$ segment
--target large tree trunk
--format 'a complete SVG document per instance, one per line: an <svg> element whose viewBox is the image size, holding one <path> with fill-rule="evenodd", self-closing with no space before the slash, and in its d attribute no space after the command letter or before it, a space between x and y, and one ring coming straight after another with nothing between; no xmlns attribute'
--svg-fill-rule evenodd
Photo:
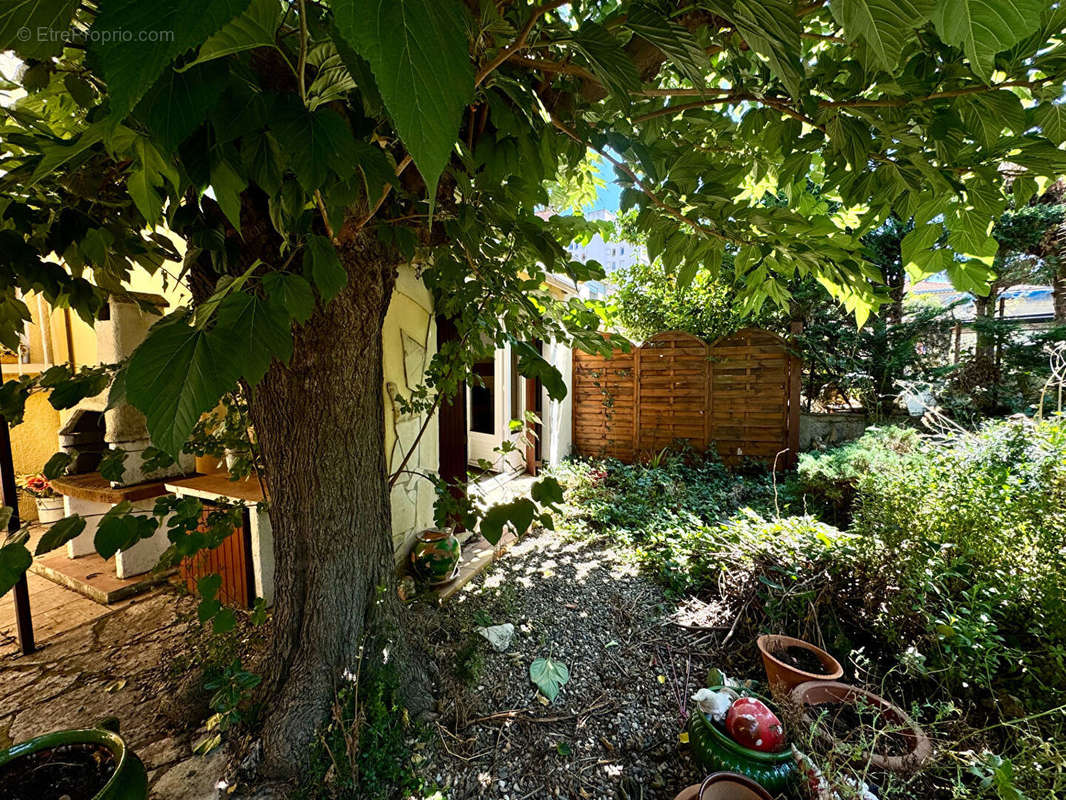
<svg viewBox="0 0 1066 800"><path fill-rule="evenodd" d="M274 364L252 397L252 413L268 476L276 565L274 635L266 683L270 703L263 730L263 772L270 777L288 778L300 774L315 743L317 730L325 721L344 671L357 672L361 645L394 606L393 557L385 453L381 325L394 287L395 262L382 248L362 237L339 250L348 273L348 284L334 300L318 308L308 322L295 328L294 354L290 365Z"/></svg>

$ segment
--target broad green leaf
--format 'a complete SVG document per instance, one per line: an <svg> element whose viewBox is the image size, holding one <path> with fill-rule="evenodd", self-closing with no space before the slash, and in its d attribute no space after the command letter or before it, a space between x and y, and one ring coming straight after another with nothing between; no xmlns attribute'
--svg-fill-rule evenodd
<svg viewBox="0 0 1066 800"><path fill-rule="evenodd" d="M82 134L70 143L58 144L46 144L41 147L42 157L27 185L32 186L45 177L79 156L86 153L103 139L104 127L103 123L96 123L87 128Z"/></svg>
<svg viewBox="0 0 1066 800"><path fill-rule="evenodd" d="M509 503L496 505L492 507L487 511L482 519L479 530L482 536L493 545L498 544L503 535L506 525L511 525L516 535L520 536L527 532L536 514L536 508L533 502L527 498L520 498Z"/></svg>
<svg viewBox="0 0 1066 800"><path fill-rule="evenodd" d="M269 272L263 279L263 285L271 303L275 303L283 309L289 317L299 323L306 322L314 312L315 300L313 289L306 279L293 273Z"/></svg>
<svg viewBox="0 0 1066 800"><path fill-rule="evenodd" d="M346 120L330 108L320 108L311 113L297 104L283 109L280 116L271 127L279 145L301 186L308 192L312 192L322 186L331 171L343 178L348 178L355 172L359 155L354 138Z"/></svg>
<svg viewBox="0 0 1066 800"><path fill-rule="evenodd" d="M670 20L647 4L638 4L633 6L627 16L625 25L638 36L659 48L662 52L694 86L699 87L704 85L709 63L705 52L688 29Z"/></svg>
<svg viewBox="0 0 1066 800"><path fill-rule="evenodd" d="M558 695L561 687L569 681L570 677L568 669L562 662L549 658L541 658L533 661L529 669L530 679L549 701L554 701Z"/></svg>
<svg viewBox="0 0 1066 800"><path fill-rule="evenodd" d="M1057 146L1066 142L1066 104L1060 103L1044 103L1033 109L1033 120L1039 126L1046 137Z"/></svg>
<svg viewBox="0 0 1066 800"><path fill-rule="evenodd" d="M59 451L52 455L45 464L42 470L42 474L49 480L59 477L65 474L67 469L73 460L73 453Z"/></svg>
<svg viewBox="0 0 1066 800"><path fill-rule="evenodd" d="M174 58L199 45L248 7L250 0L111 0L101 4L91 30L96 36L90 40L89 54L90 62L103 73L108 85L112 115L121 119L133 107L155 82ZM113 35L117 31L129 34L133 39Z"/></svg>
<svg viewBox="0 0 1066 800"><path fill-rule="evenodd" d="M275 195L281 187L283 175L283 159L276 140L268 131L247 137L242 143L241 152L242 161L248 178L270 195Z"/></svg>
<svg viewBox="0 0 1066 800"><path fill-rule="evenodd" d="M732 4L726 0L709 0L706 4L709 8L732 22L750 48L767 59L773 72L782 82L791 95L798 98L804 75L803 65L800 60L800 43L801 23L795 12L795 4L789 0L736 0Z"/></svg>
<svg viewBox="0 0 1066 800"><path fill-rule="evenodd" d="M0 596L6 594L18 581L25 573L32 563L32 556L22 541L14 541L0 547Z"/></svg>
<svg viewBox="0 0 1066 800"><path fill-rule="evenodd" d="M459 131L463 111L472 96L474 72L469 54L467 8L458 0L340 0L333 5L336 26L340 34L370 65L382 98L400 137L426 182L431 203L440 176L448 162Z"/></svg>
<svg viewBox="0 0 1066 800"><path fill-rule="evenodd" d="M195 327L202 329L210 322L222 301L232 293L240 291L257 269L263 264L258 258L246 271L236 278L227 275L219 279L214 293L206 300L197 306L194 312L194 323Z"/></svg>
<svg viewBox="0 0 1066 800"><path fill-rule="evenodd" d="M996 145L1004 136L1005 129L1015 133L1022 133L1026 126L1026 115L1020 99L1014 93L1007 90L999 90L994 92L984 93L961 97L957 101L967 128L977 141L990 148Z"/></svg>
<svg viewBox="0 0 1066 800"><path fill-rule="evenodd" d="M76 514L64 518L55 523L42 535L37 544L34 555L39 556L50 552L62 546L82 533L86 526L86 520Z"/></svg>
<svg viewBox="0 0 1066 800"><path fill-rule="evenodd" d="M543 357L533 346L526 342L516 341L512 343L512 350L518 355L517 368L519 374L529 379L539 379L548 392L550 398L554 400L561 400L566 397L567 387L558 370L547 361Z"/></svg>
<svg viewBox="0 0 1066 800"><path fill-rule="evenodd" d="M986 81L991 81L995 55L1011 47L1039 27L1045 3L1041 0L939 0L934 6L931 16L935 29L943 41L964 51L975 73Z"/></svg>
<svg viewBox="0 0 1066 800"><path fill-rule="evenodd" d="M253 387L260 382L274 358L286 364L291 358L293 346L290 319L281 309L254 294L243 292L229 294L222 302L217 313L217 324L211 333L215 340L226 343L242 355L240 375Z"/></svg>
<svg viewBox="0 0 1066 800"><path fill-rule="evenodd" d="M111 482L116 483L122 482L125 474L125 460L127 456L126 451L119 449L111 449L104 453L101 459L98 467L98 471L102 477Z"/></svg>
<svg viewBox="0 0 1066 800"><path fill-rule="evenodd" d="M239 350L234 342L221 340L210 332L190 327L181 316L173 315L155 324L130 359L127 369L126 390L128 401L145 415L152 442L158 447L173 456L177 456L200 416L213 408L224 393L232 389L241 375L245 360L252 355Z"/></svg>
<svg viewBox="0 0 1066 800"><path fill-rule="evenodd" d="M0 51L14 50L23 59L33 58L41 59L57 55L63 50L64 42L57 36L69 31L75 10L80 6L79 0L9 0L0 11Z"/></svg>
<svg viewBox="0 0 1066 800"><path fill-rule="evenodd" d="M137 105L135 114L143 119L164 149L172 152L206 119L209 112L218 101L225 86L227 73L223 64L213 64L193 69L185 74L168 68Z"/></svg>
<svg viewBox="0 0 1066 800"><path fill-rule="evenodd" d="M303 262L305 274L311 278L324 302L331 300L347 283L348 275L340 261L336 249L327 237L316 235L309 237L305 246Z"/></svg>
<svg viewBox="0 0 1066 800"><path fill-rule="evenodd" d="M933 5L933 0L831 0L830 6L835 19L844 29L849 38L855 40L862 39L869 47L869 51L876 59L877 65L886 70L892 71L899 62L904 46L915 38L915 31L928 21Z"/></svg>
<svg viewBox="0 0 1066 800"><path fill-rule="evenodd" d="M236 53L258 48L275 46L275 35L281 19L282 5L276 0L251 0L250 4L244 12L226 24L200 46L196 59L182 69L188 69L196 65Z"/></svg>
<svg viewBox="0 0 1066 800"><path fill-rule="evenodd" d="M101 519L94 537L94 546L98 554L105 559L111 558L115 553L129 549L143 539L150 538L158 529L158 520L152 515L131 513L132 505L127 501L123 501L109 510Z"/></svg>
<svg viewBox="0 0 1066 800"><path fill-rule="evenodd" d="M216 201L222 209L230 223L239 233L241 228L240 220L241 202L241 195L247 184L230 163L224 159L220 159L212 165L210 172L211 187Z"/></svg>
<svg viewBox="0 0 1066 800"><path fill-rule="evenodd" d="M640 77L635 65L619 42L604 26L594 22L589 21L584 23L571 36L571 43L588 61L591 70L609 90L624 102L628 103L630 92L640 89Z"/></svg>

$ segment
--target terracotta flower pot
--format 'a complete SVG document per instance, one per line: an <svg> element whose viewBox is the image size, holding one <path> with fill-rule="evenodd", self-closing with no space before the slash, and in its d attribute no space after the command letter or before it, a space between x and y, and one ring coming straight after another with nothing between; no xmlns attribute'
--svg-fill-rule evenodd
<svg viewBox="0 0 1066 800"><path fill-rule="evenodd" d="M864 752L860 760L877 768L893 772L904 772L913 770L923 765L931 757L932 749L930 741L923 731L903 710L881 697L863 689L834 681L808 681L792 689L791 699L797 706L815 709L820 706L863 703L867 706L877 708L883 716L893 724L909 746L909 752L903 756ZM815 720L808 714L809 721L813 724Z"/></svg>
<svg viewBox="0 0 1066 800"><path fill-rule="evenodd" d="M710 775L702 784L695 784L686 788L676 796L674 800L772 800L772 796L756 783L745 776L735 773L721 772Z"/></svg>
<svg viewBox="0 0 1066 800"><path fill-rule="evenodd" d="M411 563L415 573L430 585L441 585L449 582L457 576L461 557L461 546L459 540L452 532L434 529L430 529L419 534L411 550Z"/></svg>
<svg viewBox="0 0 1066 800"><path fill-rule="evenodd" d="M805 682L816 680L837 680L843 676L843 669L839 662L827 652L803 640L783 635L763 635L758 638L757 643L771 690L775 697L787 697L793 688ZM819 673L808 672L792 666L773 655L778 651L789 647L794 647L809 651L822 665L824 669Z"/></svg>

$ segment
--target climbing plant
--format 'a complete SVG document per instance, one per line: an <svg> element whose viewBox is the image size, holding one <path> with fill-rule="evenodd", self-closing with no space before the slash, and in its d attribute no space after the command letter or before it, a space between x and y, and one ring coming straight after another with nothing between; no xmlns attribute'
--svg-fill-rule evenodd
<svg viewBox="0 0 1066 800"><path fill-rule="evenodd" d="M403 636L393 593L388 470L385 462L381 327L399 265L413 263L460 335L442 346L409 404L424 413L457 387L480 352L508 341L522 351L518 369L561 398L566 385L526 340L568 340L588 351L611 346L595 332L600 317L577 300L557 301L541 287L548 271L583 280L601 275L598 265L571 261L564 246L589 230L581 218L537 215L549 199L546 184L575 174L591 149L614 166L623 210L632 209L650 254L686 283L699 267L721 271L727 250L743 307L787 302L789 280L812 275L861 321L887 297L878 272L864 259L860 238L892 214L916 221L901 248L911 278L945 271L960 289L984 291L997 248L989 228L1008 203L998 166L1007 159L1023 171L1009 190L1020 204L1066 167L1064 7L1049 0L916 0L881 4L865 0L523 1L435 0L40 0L8 3L0 12L0 49L12 49L22 64L2 106L3 175L0 181L0 342L11 347L29 314L20 294L33 290L93 321L109 294L124 294L139 269L185 284L192 300L159 320L129 361L93 373L7 382L0 395L6 417L14 421L28 392L43 385L61 407L111 379L111 395L143 411L156 448L175 457L202 416L238 386L247 402L272 503L278 583L262 735L264 775L300 775L342 672L387 643L416 711L421 671ZM0 552L0 576L25 570L25 546L9 541ZM129 536L142 535L139 523L113 522Z"/></svg>

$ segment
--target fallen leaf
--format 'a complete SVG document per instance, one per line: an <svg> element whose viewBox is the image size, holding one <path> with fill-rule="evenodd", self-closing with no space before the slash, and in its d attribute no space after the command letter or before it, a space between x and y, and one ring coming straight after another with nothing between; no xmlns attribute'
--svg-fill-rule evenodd
<svg viewBox="0 0 1066 800"><path fill-rule="evenodd" d="M686 731L684 731L679 734L678 738L681 743L686 744L689 742L689 733Z"/></svg>

